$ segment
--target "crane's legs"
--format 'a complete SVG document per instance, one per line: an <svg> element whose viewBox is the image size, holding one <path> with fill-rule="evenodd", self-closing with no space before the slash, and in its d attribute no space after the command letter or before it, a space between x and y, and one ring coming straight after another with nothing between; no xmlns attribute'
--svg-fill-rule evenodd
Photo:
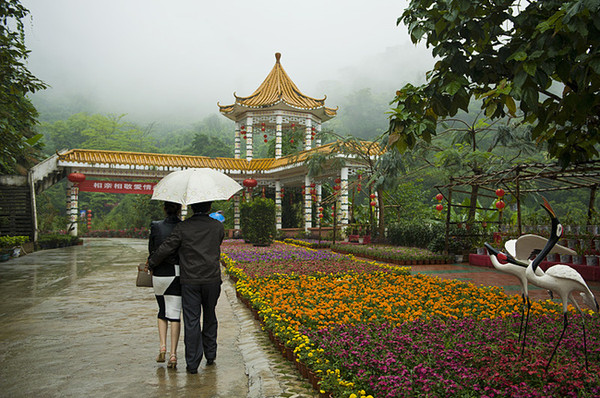
<svg viewBox="0 0 600 398"><path fill-rule="evenodd" d="M522 332L525 313L526 304L525 297L524 293L522 293L522 300L523 302L521 314L521 318L519 332L518 341L521 341Z"/></svg>
<svg viewBox="0 0 600 398"><path fill-rule="evenodd" d="M528 323L531 305L530 301L528 296L527 295L526 302L526 314L525 325L523 333L523 338L521 350L521 354L519 355L523 356L525 346L528 327ZM520 338L521 333L521 331L519 336ZM524 300L525 302L525 298L524 296Z"/></svg>
<svg viewBox="0 0 600 398"><path fill-rule="evenodd" d="M563 315L564 316L563 329L558 340L550 357L546 366L545 370L547 373L547 371L552 360L561 341L563 337L568 324L567 312L564 312Z"/></svg>
<svg viewBox="0 0 600 398"><path fill-rule="evenodd" d="M583 347L584 352L585 364L586 371L590 372L589 371L588 366L587 351L586 336L586 332L585 321L583 313L581 313L583 329L583 337L584 349Z"/></svg>

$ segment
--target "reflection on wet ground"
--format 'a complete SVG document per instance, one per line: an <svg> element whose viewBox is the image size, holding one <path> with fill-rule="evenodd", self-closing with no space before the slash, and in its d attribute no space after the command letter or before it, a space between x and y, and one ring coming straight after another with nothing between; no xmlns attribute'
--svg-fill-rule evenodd
<svg viewBox="0 0 600 398"><path fill-rule="evenodd" d="M0 264L0 312L4 324L0 331L1 349L0 395L15 397L25 396L58 397L108 396L113 397L156 396L243 397L248 396L248 378L242 353L237 346L240 330L236 316L230 303L231 287L222 295L217 309L221 326L219 330L219 352L216 366L205 368L202 364L197 375L188 375L185 370L183 334L179 352L180 363L177 370L166 369L165 365L154 362L158 347L158 336L156 328L156 304L152 289L135 287L136 265L146 259L147 241L128 239L86 240L85 245L37 252Z"/></svg>

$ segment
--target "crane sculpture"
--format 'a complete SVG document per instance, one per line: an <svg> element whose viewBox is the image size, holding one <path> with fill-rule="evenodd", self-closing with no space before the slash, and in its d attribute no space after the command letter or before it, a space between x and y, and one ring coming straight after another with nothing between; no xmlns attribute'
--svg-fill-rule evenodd
<svg viewBox="0 0 600 398"><path fill-rule="evenodd" d="M523 305L521 312L521 317L518 341L523 337L521 351L521 355L523 354L526 341L527 328L531 303L529 299L528 288L528 281L526 275L526 270L531 258L540 252L546 244L548 239L537 235L527 234L515 239L509 240L504 244L509 255L504 255L487 243L485 245L494 268L498 271L512 275L518 279L521 286L521 294ZM550 253L569 254L575 255L576 252L566 247L557 244L551 249ZM545 272L540 268L536 268L536 275L541 276ZM504 261L509 261L504 263L499 261L499 257ZM552 297L552 291L549 292Z"/></svg>
<svg viewBox="0 0 600 398"><path fill-rule="evenodd" d="M588 368L585 322L581 308L573 296L573 292L579 291L585 304L591 307L594 311L598 312L599 308L598 303L596 299L583 278L576 270L569 266L562 264L557 264L548 268L544 274L540 276L536 274L539 264L561 237L563 232L563 228L553 210L547 200L544 197L542 206L549 214L551 219L552 225L550 233L550 237L542 250L538 255L528 266L526 270L527 280L531 283L559 294L561 298L563 310L563 329L549 359L545 369L547 370L561 342L568 324L568 301L572 303L582 316L583 332L583 340L585 363L586 371Z"/></svg>

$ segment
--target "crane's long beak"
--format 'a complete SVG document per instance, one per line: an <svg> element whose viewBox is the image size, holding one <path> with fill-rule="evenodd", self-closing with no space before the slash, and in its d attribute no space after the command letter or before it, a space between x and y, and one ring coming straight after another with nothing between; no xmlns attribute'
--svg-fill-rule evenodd
<svg viewBox="0 0 600 398"><path fill-rule="evenodd" d="M545 197L542 196L543 202L543 204L541 205L549 214L552 219L557 219L556 213L554 211Z"/></svg>

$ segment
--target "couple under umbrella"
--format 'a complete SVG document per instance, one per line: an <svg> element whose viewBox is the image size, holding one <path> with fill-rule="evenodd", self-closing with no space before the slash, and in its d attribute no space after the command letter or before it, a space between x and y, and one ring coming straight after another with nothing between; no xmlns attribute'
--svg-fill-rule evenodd
<svg viewBox="0 0 600 398"><path fill-rule="evenodd" d="M167 216L163 221L152 222L149 241L150 255L147 262L148 269L153 272L153 284L159 308L158 321L160 347L157 362L166 362L166 340L169 321L171 325L171 350L168 361L168 368L175 368L177 364L176 350L179 337L180 312L183 308L186 369L191 374L197 373L201 361L205 356L207 365L213 365L217 352L217 320L215 309L221 290L220 253L220 245L224 237L224 224L209 215L212 202L216 200L226 200L243 188L238 183L223 173L207 168L182 170L170 173L155 186L152 199L164 201ZM195 214L180 223L179 214L182 205L189 205Z"/></svg>

